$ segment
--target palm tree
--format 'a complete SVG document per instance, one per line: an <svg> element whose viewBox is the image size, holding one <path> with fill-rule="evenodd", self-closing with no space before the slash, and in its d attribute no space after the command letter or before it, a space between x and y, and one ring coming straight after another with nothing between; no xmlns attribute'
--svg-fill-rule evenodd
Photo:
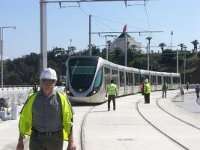
<svg viewBox="0 0 200 150"><path fill-rule="evenodd" d="M194 46L193 53L196 52L197 52L197 47L199 43L198 40L195 40L191 42L193 45Z"/></svg>
<svg viewBox="0 0 200 150"><path fill-rule="evenodd" d="M166 44L165 43L161 43L158 45L161 49L161 50L163 54L164 48L165 46L166 48Z"/></svg>

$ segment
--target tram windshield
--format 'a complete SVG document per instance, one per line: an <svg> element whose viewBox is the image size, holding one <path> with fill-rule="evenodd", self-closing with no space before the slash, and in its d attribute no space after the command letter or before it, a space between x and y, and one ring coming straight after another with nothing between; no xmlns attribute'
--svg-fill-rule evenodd
<svg viewBox="0 0 200 150"><path fill-rule="evenodd" d="M71 85L73 89L79 92L82 92L88 89L90 86L93 80L96 70L97 63L97 59L95 58L71 58L69 62L69 77Z"/></svg>

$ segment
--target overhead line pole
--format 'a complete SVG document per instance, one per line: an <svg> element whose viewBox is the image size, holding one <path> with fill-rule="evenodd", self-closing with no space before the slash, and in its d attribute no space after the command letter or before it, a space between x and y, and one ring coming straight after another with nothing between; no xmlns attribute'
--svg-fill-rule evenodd
<svg viewBox="0 0 200 150"><path fill-rule="evenodd" d="M40 0L40 72L45 68L47 68L47 10L45 0Z"/></svg>
<svg viewBox="0 0 200 150"><path fill-rule="evenodd" d="M89 55L92 56L92 51L91 38L91 16L93 15L89 15Z"/></svg>
<svg viewBox="0 0 200 150"><path fill-rule="evenodd" d="M150 47L150 42L152 38L153 37L147 37L146 39L148 40L147 53L147 68L148 72L150 69L149 65L150 61L149 63L150 55L149 57L151 46Z"/></svg>
<svg viewBox="0 0 200 150"><path fill-rule="evenodd" d="M179 73L179 61L178 52L178 48L177 50L177 73Z"/></svg>
<svg viewBox="0 0 200 150"><path fill-rule="evenodd" d="M1 87L2 89L4 84L3 79L4 79L3 72L4 71L3 68L3 33L4 29L16 29L16 27L14 26L2 26L4 27L0 27L0 46L1 60Z"/></svg>
<svg viewBox="0 0 200 150"><path fill-rule="evenodd" d="M184 86L186 82L186 51L187 47L185 45L184 50Z"/></svg>
<svg viewBox="0 0 200 150"><path fill-rule="evenodd" d="M127 65L127 57L128 45L128 41L127 32L126 31L124 32L125 36L125 42L124 40L125 44L124 42L125 50L125 63L124 63L126 67Z"/></svg>

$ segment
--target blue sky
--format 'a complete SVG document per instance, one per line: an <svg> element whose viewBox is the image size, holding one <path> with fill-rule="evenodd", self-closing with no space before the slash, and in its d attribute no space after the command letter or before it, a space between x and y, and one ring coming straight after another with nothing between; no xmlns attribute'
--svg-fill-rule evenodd
<svg viewBox="0 0 200 150"><path fill-rule="evenodd" d="M192 48L191 41L195 39L200 40L200 34L199 30L200 24L200 20L199 11L200 1L196 0L185 1L181 0L154 0L148 2L146 6L147 13L146 15L145 7L141 5L135 5L126 9L123 2L117 2L87 3L81 4L81 8L70 8L60 9L57 4L49 4L47 8L48 28L48 49L51 49L56 46L66 48L69 44L70 39L72 39L72 45L76 46L79 50L87 48L88 42L88 15L92 13L92 31L122 31L123 25L127 24L128 31L153 30L162 30L165 32L161 33L151 34L152 38L152 45L157 45L162 42L165 42L168 46L170 42L170 31L174 30L173 42L174 46L184 42L189 48ZM0 26L13 25L18 28L15 30L6 30L4 36L4 58L14 58L34 52L39 53L40 44L39 10L39 0L0 0ZM105 39L96 35L92 35L92 43L99 45L105 45ZM145 38L148 34L140 36L137 34L133 34L134 37L145 46L146 42Z"/></svg>

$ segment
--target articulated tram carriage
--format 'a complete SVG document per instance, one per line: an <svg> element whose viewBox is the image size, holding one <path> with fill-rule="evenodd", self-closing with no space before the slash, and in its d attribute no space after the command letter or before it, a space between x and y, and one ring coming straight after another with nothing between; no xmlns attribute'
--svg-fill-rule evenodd
<svg viewBox="0 0 200 150"><path fill-rule="evenodd" d="M68 59L66 63L67 70L66 73L66 89L69 96L70 101L78 103L101 103L106 101L105 94L106 96L106 85L109 84L112 78L118 86L118 96L128 95L140 92L140 86L145 78L149 79L152 85L152 91L161 90L164 80L168 85L168 89L178 89L180 82L180 74L174 73L159 72L143 70L135 68L127 67L115 64L104 59L100 57L92 56L73 56Z"/></svg>

